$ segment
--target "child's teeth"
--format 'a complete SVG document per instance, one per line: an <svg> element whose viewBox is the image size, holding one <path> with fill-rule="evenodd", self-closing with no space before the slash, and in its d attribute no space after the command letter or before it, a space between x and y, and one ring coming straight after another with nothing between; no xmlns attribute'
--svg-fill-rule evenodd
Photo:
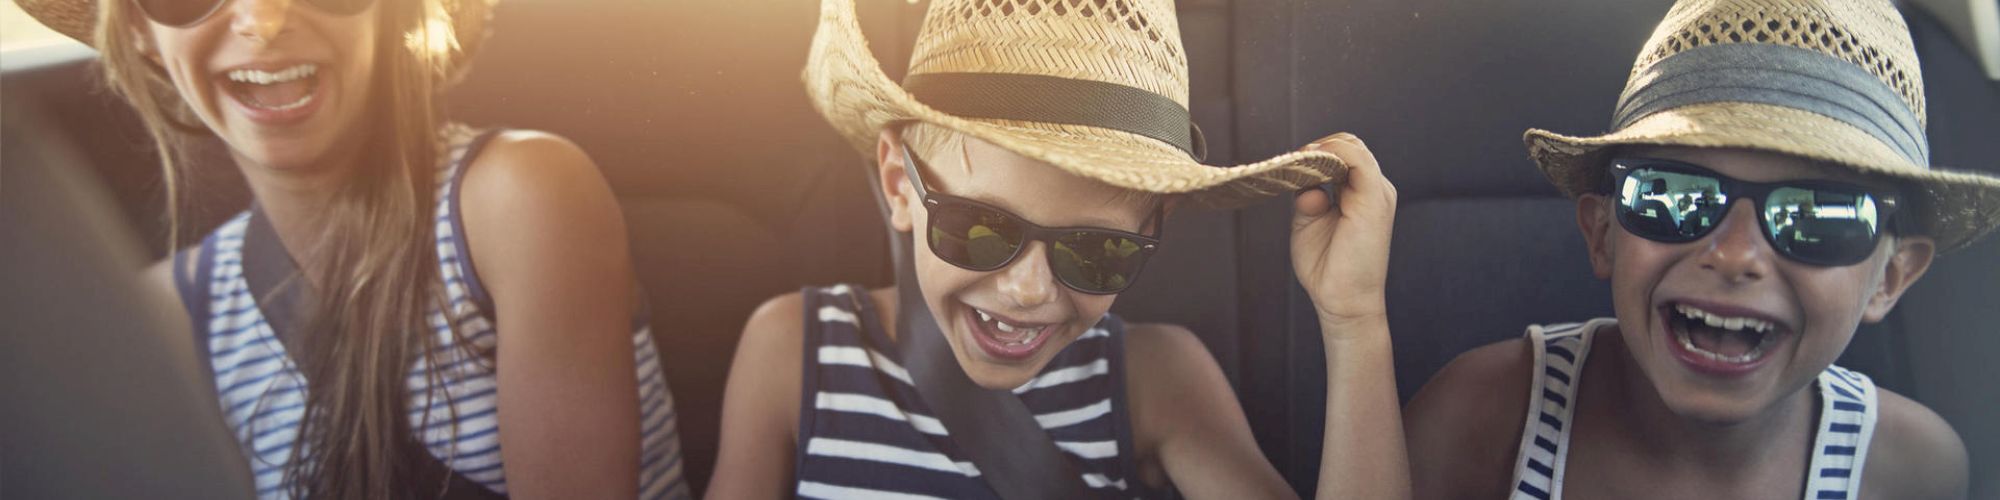
<svg viewBox="0 0 2000 500"><path fill-rule="evenodd" d="M1754 318L1726 318L1684 305L1678 305L1675 310L1690 319L1711 327L1733 330L1742 330L1746 328L1762 333L1770 331L1773 327L1771 323Z"/></svg>
<svg viewBox="0 0 2000 500"><path fill-rule="evenodd" d="M1004 322L994 321L994 323L1000 331L1008 333L1018 333L1020 330Z"/></svg>
<svg viewBox="0 0 2000 500"><path fill-rule="evenodd" d="M1764 346L1761 344L1739 356L1729 356L1701 349L1693 343L1687 332L1679 332L1676 337L1685 350L1713 360L1738 364L1747 363L1758 359L1762 356Z"/></svg>
<svg viewBox="0 0 2000 500"><path fill-rule="evenodd" d="M975 310L975 312L982 321L988 322L992 322L993 320L991 316L983 312L984 311Z"/></svg>

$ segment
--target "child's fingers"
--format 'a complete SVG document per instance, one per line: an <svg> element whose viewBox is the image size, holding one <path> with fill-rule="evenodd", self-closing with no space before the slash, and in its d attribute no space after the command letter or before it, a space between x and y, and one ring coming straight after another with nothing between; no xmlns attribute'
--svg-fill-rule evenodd
<svg viewBox="0 0 2000 500"><path fill-rule="evenodd" d="M1316 185L1300 191L1295 200L1295 211L1298 216L1309 219L1325 215L1331 210L1333 206L1324 186Z"/></svg>
<svg viewBox="0 0 2000 500"><path fill-rule="evenodd" d="M1333 154L1341 159L1349 168L1348 176L1350 183L1360 179L1364 181L1381 176L1380 168L1376 158L1360 138L1345 132L1330 136L1312 144L1309 148Z"/></svg>
<svg viewBox="0 0 2000 500"><path fill-rule="evenodd" d="M1395 204L1395 189L1383 175L1377 160L1361 139L1349 133L1338 133L1315 142L1307 148L1333 154L1341 159L1348 167L1346 182L1342 187L1341 199L1342 208L1361 211L1353 215L1367 215L1371 216L1393 211Z"/></svg>

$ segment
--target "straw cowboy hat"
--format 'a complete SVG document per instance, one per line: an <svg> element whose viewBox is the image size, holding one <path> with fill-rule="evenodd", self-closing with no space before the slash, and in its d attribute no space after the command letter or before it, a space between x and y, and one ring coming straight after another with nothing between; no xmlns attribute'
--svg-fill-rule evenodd
<svg viewBox="0 0 2000 500"><path fill-rule="evenodd" d="M824 117L859 150L872 157L880 130L910 122L928 123L984 140L1016 153L1116 187L1152 193L1188 195L1190 202L1221 208L1240 206L1268 196L1344 179L1347 167L1335 156L1320 152L1292 152L1251 164L1229 167L1203 166L1204 142L1188 115L1188 71L1172 0L933 0L913 49L908 75L901 85L888 78L870 52L856 16L854 0L823 0L820 20L803 75L811 102Z"/></svg>
<svg viewBox="0 0 2000 500"><path fill-rule="evenodd" d="M1963 248L2000 224L2000 177L1932 168L1924 128L1927 121L1922 77L1907 25L1889 0L1681 0L1670 11L1641 51L1618 103L1610 134L1580 138L1532 128L1524 136L1528 151L1552 183L1571 197L1604 190L1610 152L1618 145L1661 145L1750 148L1819 160L1867 174L1901 181L1916 205L1916 233L1933 236L1941 253Z"/></svg>
<svg viewBox="0 0 2000 500"><path fill-rule="evenodd" d="M498 0L442 0L441 4L451 19L458 48L451 56L444 73L454 81L463 74L473 56L488 34L486 27L490 24L493 7ZM33 18L57 32L94 47L94 30L98 15L97 8L100 0L16 0L17 5ZM405 1L401 0L374 0L379 1Z"/></svg>

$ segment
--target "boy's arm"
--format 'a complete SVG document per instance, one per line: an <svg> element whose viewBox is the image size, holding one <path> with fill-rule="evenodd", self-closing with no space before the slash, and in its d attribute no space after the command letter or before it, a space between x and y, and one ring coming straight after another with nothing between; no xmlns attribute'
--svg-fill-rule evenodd
<svg viewBox="0 0 2000 500"><path fill-rule="evenodd" d="M1341 133L1317 141L1304 149L1334 154L1348 166L1347 177L1332 194L1315 189L1300 193L1295 202L1291 249L1294 270L1314 304L1321 329L1327 363L1327 400L1322 458L1317 493L1318 498L1409 498L1409 471L1395 382L1385 301L1387 264L1397 193L1363 142L1352 135Z"/></svg>
<svg viewBox="0 0 2000 500"><path fill-rule="evenodd" d="M1512 490L1512 469L1525 416L1532 361L1527 341L1518 339L1483 346L1459 356L1437 373L1412 399L1403 412L1415 499L1504 498Z"/></svg>
<svg viewBox="0 0 2000 500"><path fill-rule="evenodd" d="M1878 388L1879 413L1876 428L1865 464L1862 483L1865 498L1964 499L1968 494L1969 468L1967 451L1960 437L1944 419L1923 405L1893 392Z"/></svg>
<svg viewBox="0 0 2000 500"><path fill-rule="evenodd" d="M1321 321L1322 332L1343 331L1345 336L1324 335L1327 373L1323 447L1316 497L1323 499L1346 498L1410 498L1410 479L1387 325L1384 319L1344 324Z"/></svg>
<svg viewBox="0 0 2000 500"><path fill-rule="evenodd" d="M756 310L747 323L731 366L722 409L719 454L706 498L743 499L788 497L794 484L792 471L796 449L803 353L803 297L796 292L768 300Z"/></svg>
<svg viewBox="0 0 2000 500"><path fill-rule="evenodd" d="M1138 480L1155 479L1163 472L1181 494L1190 499L1293 498L1297 496L1260 451L1239 403L1220 367L1195 335L1181 326L1158 324L1134 324L1128 330L1126 345L1128 398L1141 471Z"/></svg>

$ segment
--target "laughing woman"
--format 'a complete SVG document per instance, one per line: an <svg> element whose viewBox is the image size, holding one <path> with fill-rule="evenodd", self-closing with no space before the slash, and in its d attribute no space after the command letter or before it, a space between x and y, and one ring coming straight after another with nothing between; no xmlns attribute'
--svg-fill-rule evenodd
<svg viewBox="0 0 2000 500"><path fill-rule="evenodd" d="M441 118L438 94L464 67L486 24L490 0L23 0L21 5L47 25L101 49L105 81L139 113L161 150L171 206L212 186L178 185L193 143L218 138L254 193L253 207L153 270L160 283L178 290L197 334L198 351L211 366L222 411L254 471L260 497L361 498L471 497L588 498L684 496L673 410L633 280L621 212L594 164L574 145L557 136L527 131L479 131Z"/></svg>

